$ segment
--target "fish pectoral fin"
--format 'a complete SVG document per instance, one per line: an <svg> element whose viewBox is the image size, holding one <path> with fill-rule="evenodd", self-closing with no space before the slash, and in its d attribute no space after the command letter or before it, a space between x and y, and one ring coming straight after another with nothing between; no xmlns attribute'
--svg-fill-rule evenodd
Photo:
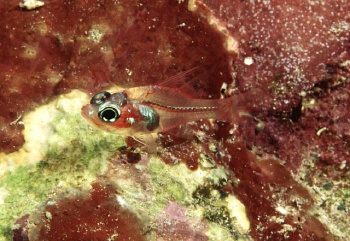
<svg viewBox="0 0 350 241"><path fill-rule="evenodd" d="M142 145L143 148L149 153L156 153L157 151L157 147L156 138L151 134L137 134L131 137L133 138L133 139Z"/></svg>

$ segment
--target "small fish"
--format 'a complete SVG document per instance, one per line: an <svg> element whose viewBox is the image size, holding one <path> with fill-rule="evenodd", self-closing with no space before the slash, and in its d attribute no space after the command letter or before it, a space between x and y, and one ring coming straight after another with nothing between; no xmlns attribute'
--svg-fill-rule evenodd
<svg viewBox="0 0 350 241"><path fill-rule="evenodd" d="M104 130L125 136L143 136L141 135L167 131L167 130L185 123L202 119L213 119L223 121L230 121L238 114L243 98L239 95L223 99L197 99L192 97L190 92L200 91L192 85L197 81L196 77L189 82L185 82L186 78L195 71L192 69L181 73L172 77L157 85L151 85L131 88L120 92L112 93L105 91L100 92L93 96L89 104L82 107L82 115L88 120L96 126Z"/></svg>

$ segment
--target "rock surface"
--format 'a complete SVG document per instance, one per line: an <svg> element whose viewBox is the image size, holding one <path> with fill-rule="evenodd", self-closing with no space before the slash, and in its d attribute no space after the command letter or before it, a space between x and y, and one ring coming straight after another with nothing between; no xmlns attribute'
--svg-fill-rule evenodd
<svg viewBox="0 0 350 241"><path fill-rule="evenodd" d="M74 225L74 231L65 233L68 237L78 230L84 230L81 239L88 235L105 240L121 240L137 236L149 240L345 240L349 237L350 194L349 190L350 126L350 3L346 1L208 1L115 1L109 0L91 1L58 0L45 2L40 7L27 10L12 1L1 1L0 40L0 240L41 240L46 237L52 240L56 226ZM247 100L246 107L250 113L231 124L205 120L181 126L159 135L161 143L158 155L149 155L126 147L122 138L94 129L80 116L80 108L92 94L115 85L124 88L157 83L177 73L198 66L204 69L211 88L203 90L209 99L252 92L259 94L259 98ZM106 220L102 211L107 207L110 217L119 216L121 223L105 221L98 224L86 221L90 207L95 220ZM117 226L123 226L126 222L132 222L136 225L123 233ZM105 201L93 199L98 194L105 195ZM50 226L51 233L42 230ZM81 208L82 202L88 207Z"/></svg>

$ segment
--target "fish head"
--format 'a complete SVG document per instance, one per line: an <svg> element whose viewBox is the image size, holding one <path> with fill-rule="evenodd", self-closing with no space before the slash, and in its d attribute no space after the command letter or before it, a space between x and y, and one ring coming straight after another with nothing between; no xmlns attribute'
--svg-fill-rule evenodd
<svg viewBox="0 0 350 241"><path fill-rule="evenodd" d="M112 93L104 91L96 94L91 98L90 104L83 106L81 111L83 116L90 122L97 127L110 132L116 132L123 135L123 129L130 128L135 122L137 116L133 116L135 112L132 106L128 102L126 94L122 92Z"/></svg>

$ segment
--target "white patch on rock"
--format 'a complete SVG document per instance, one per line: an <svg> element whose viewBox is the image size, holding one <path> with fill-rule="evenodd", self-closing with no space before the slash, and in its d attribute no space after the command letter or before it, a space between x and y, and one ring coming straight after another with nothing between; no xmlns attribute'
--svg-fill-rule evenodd
<svg viewBox="0 0 350 241"><path fill-rule="evenodd" d="M47 104L36 108L35 110L24 115L23 120L25 127L23 131L25 142L22 148L16 152L10 153L11 154L0 153L0 177L8 170L14 170L17 166L33 164L34 165L40 161L46 155L49 142L53 142L54 134L56 128L53 122L57 115L64 113L70 114L75 113L76 115L80 115L80 108L90 100L86 94L76 90L75 90L68 94L59 96L58 98Z"/></svg>
<svg viewBox="0 0 350 241"><path fill-rule="evenodd" d="M245 207L242 202L232 195L229 195L226 199L227 203L228 203L227 207L230 212L230 216L234 221L234 225L238 230L240 232L244 234L248 233L250 229L250 223L248 218L247 215Z"/></svg>
<svg viewBox="0 0 350 241"><path fill-rule="evenodd" d="M246 57L244 60L244 64L250 66L248 65L252 65L254 62L254 61L252 57Z"/></svg>
<svg viewBox="0 0 350 241"><path fill-rule="evenodd" d="M222 21L221 20L205 3L205 2L194 0L189 0L188 3L188 10L192 12L197 12L204 19L215 29L224 37L225 41L224 46L227 50L228 51L234 53L239 54L239 41L233 37L229 31L228 32L228 27L226 23ZM202 6L199 9L198 6ZM205 11L202 10L204 7Z"/></svg>
<svg viewBox="0 0 350 241"><path fill-rule="evenodd" d="M36 0L23 0L23 2L20 2L19 5L20 8L23 8L27 10L34 10L39 8L43 6L44 6L44 2Z"/></svg>

